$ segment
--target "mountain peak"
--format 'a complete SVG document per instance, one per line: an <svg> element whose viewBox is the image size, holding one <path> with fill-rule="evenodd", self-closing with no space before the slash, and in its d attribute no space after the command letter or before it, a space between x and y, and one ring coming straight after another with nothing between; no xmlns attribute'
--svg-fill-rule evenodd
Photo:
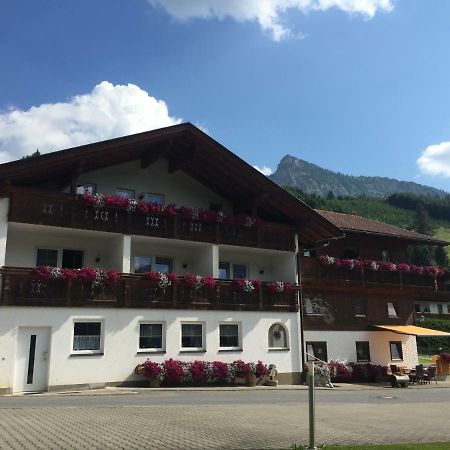
<svg viewBox="0 0 450 450"><path fill-rule="evenodd" d="M443 191L438 189L412 182L402 181L393 178L373 176L354 176L346 175L329 170L303 160L289 154L286 154L280 161L275 172L269 177L281 186L288 186L297 188L309 194L315 194L324 197L331 191L338 196L349 196L356 197L360 196L377 197L383 197L395 193L409 193L441 197L447 194Z"/></svg>

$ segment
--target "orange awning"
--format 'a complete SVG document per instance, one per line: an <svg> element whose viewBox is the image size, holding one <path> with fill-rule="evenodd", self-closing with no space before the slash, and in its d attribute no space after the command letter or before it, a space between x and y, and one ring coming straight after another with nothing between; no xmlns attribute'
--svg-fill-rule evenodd
<svg viewBox="0 0 450 450"><path fill-rule="evenodd" d="M450 336L450 333L416 326L410 325L374 325L375 328L386 331L389 331L401 334L414 335L418 336L441 337L446 337Z"/></svg>

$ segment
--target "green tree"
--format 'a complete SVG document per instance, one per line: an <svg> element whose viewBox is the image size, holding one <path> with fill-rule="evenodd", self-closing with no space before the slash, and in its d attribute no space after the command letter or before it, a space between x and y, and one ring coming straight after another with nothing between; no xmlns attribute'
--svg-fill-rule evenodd
<svg viewBox="0 0 450 450"><path fill-rule="evenodd" d="M422 204L419 204L416 210L416 228L418 232L427 235L431 235L432 233L432 229L430 221L430 218L427 211Z"/></svg>
<svg viewBox="0 0 450 450"><path fill-rule="evenodd" d="M40 156L40 152L39 149L36 149L36 151L28 155L23 156L22 159L28 159Z"/></svg>
<svg viewBox="0 0 450 450"><path fill-rule="evenodd" d="M446 251L444 247L438 246L435 249L434 259L436 264L442 267L447 268L449 267L450 262Z"/></svg>

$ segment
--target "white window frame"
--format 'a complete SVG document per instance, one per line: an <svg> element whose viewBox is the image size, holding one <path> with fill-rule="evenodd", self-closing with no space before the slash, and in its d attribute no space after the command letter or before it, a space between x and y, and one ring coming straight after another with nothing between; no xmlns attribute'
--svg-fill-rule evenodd
<svg viewBox="0 0 450 450"><path fill-rule="evenodd" d="M138 323L138 332L137 353L160 353L166 351L166 321L149 321L143 320ZM152 324L161 325L162 329L161 334L162 332L162 339L161 341L162 347L158 348L140 348L140 340L141 334L140 336L141 325L154 325Z"/></svg>
<svg viewBox="0 0 450 450"><path fill-rule="evenodd" d="M92 188L92 192L91 195L95 195L96 193L96 184L92 183L89 183L77 182L76 189L76 194L82 194L84 193L79 193L77 192L79 187L88 187Z"/></svg>
<svg viewBox="0 0 450 450"><path fill-rule="evenodd" d="M46 250L56 250L57 252L57 266L55 267L62 268L63 252L65 250L79 251L83 253L83 257L82 266L85 267L86 265L87 253L86 249L80 248L76 248L72 247L70 248L62 247L58 247L42 245L36 245L35 247L34 264L36 267L37 263L37 253L39 249Z"/></svg>
<svg viewBox="0 0 450 450"><path fill-rule="evenodd" d="M312 303L311 297L315 299L317 297L322 297L321 295L313 296L308 295L304 297L304 301L305 315L310 316L322 316L325 314L315 311L314 312L313 301Z"/></svg>
<svg viewBox="0 0 450 450"><path fill-rule="evenodd" d="M270 325L268 330L267 333L267 340L268 350L273 351L283 351L290 350L290 346L289 333L287 328L283 323L279 322L275 322ZM271 330L274 326L278 326L284 329L286 342L285 341L285 346L278 346L276 347L270 346L270 338L269 334Z"/></svg>
<svg viewBox="0 0 450 450"><path fill-rule="evenodd" d="M122 197L117 194L119 193L117 192L121 192L126 193L124 192L132 193L132 197L131 198L127 197L123 197L124 198L135 199L136 197L136 191L133 189L131 189L118 187L116 188L115 189L115 194L113 194L117 197Z"/></svg>
<svg viewBox="0 0 450 450"><path fill-rule="evenodd" d="M171 272L175 272L176 258L172 256L167 256L159 254L158 255L154 255L138 253L139 254L133 254L132 257L132 273L136 274L135 258L138 257L144 258L145 257L151 258L151 270L149 271L155 272L156 266L156 260L157 258L161 258L170 259L172 262Z"/></svg>
<svg viewBox="0 0 450 450"><path fill-rule="evenodd" d="M231 321L221 321L223 322L219 322L218 332L219 344L219 351L236 350L242 350L242 324L241 322ZM222 347L220 344L221 333L220 332L220 326L222 325L236 325L238 330L238 346L226 347Z"/></svg>
<svg viewBox="0 0 450 450"><path fill-rule="evenodd" d="M220 260L219 262L219 266L218 266L220 269L220 264L228 264L229 278L222 280L234 280L234 265L238 265L245 266L246 270L246 279L250 279L250 265L247 263L237 261L227 260Z"/></svg>
<svg viewBox="0 0 450 450"><path fill-rule="evenodd" d="M104 346L105 326L105 322L104 317L74 317L72 320L70 348L70 355L104 355ZM74 350L73 347L75 332L74 334L75 323L100 323L100 345L98 350Z"/></svg>
<svg viewBox="0 0 450 450"><path fill-rule="evenodd" d="M150 196L163 198L162 199L162 202L157 202L158 204L165 205L166 200L165 198L165 194L153 192L145 192L144 196L144 200L148 202L150 202ZM156 202L151 202L154 203Z"/></svg>
<svg viewBox="0 0 450 450"><path fill-rule="evenodd" d="M183 321L181 322L180 323L180 352L205 352L206 350L205 322L199 321ZM202 346L200 347L183 347L182 343L183 335L182 328L183 330L183 325L201 325L202 329Z"/></svg>
<svg viewBox="0 0 450 450"><path fill-rule="evenodd" d="M401 341L389 341L389 346L391 361L403 361L404 359L403 342ZM392 351L392 344L400 344L400 350L401 354L400 355L399 354L400 358L393 358Z"/></svg>

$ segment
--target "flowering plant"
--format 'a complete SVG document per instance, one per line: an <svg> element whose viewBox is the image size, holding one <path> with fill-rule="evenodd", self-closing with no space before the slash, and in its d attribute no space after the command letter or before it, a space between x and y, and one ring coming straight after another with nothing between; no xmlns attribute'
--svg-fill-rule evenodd
<svg viewBox="0 0 450 450"><path fill-rule="evenodd" d="M420 275L428 275L436 278L444 276L448 273L446 269L438 266L420 266L404 263L400 263L396 264L392 262L387 262L371 260L351 259L341 259L327 255L323 255L318 258L319 263L323 266L343 267L350 270L367 268L371 271L377 272L375 271L382 270L388 272L392 272L407 273L411 272Z"/></svg>
<svg viewBox="0 0 450 450"><path fill-rule="evenodd" d="M159 288L164 289L178 282L178 277L176 273L149 272L146 272L145 275L148 279L156 284Z"/></svg>
<svg viewBox="0 0 450 450"><path fill-rule="evenodd" d="M252 374L253 373L252 369L252 365L241 360L237 360L232 363L235 377L241 378L245 378L247 376Z"/></svg>
<svg viewBox="0 0 450 450"><path fill-rule="evenodd" d="M163 364L158 363L151 361L148 358L143 364L143 375L153 380L161 382L163 381L165 376Z"/></svg>
<svg viewBox="0 0 450 450"><path fill-rule="evenodd" d="M169 384L173 385L177 385L182 383L184 378L184 374L183 367L181 362L171 358L164 362L163 365L165 376L164 380Z"/></svg>
<svg viewBox="0 0 450 450"><path fill-rule="evenodd" d="M233 282L236 288L239 292L248 293L250 293L257 289L261 286L261 281L259 280L248 280L240 278L239 279L235 279Z"/></svg>
<svg viewBox="0 0 450 450"><path fill-rule="evenodd" d="M46 280L53 280L60 279L68 282L74 280L86 281L92 283L93 287L100 286L117 284L120 278L120 273L113 271L106 271L96 268L86 267L79 269L61 269L56 267L46 266L38 266L35 270L36 275L41 279Z"/></svg>
<svg viewBox="0 0 450 450"><path fill-rule="evenodd" d="M252 363L251 362L253 372L256 376L257 377L267 376L269 373L269 369L268 371L267 365L263 364L262 361L259 360L256 364Z"/></svg>
<svg viewBox="0 0 450 450"><path fill-rule="evenodd" d="M207 276L195 275L187 273L184 275L184 279L187 285L196 290L198 290L204 287L208 288L212 288L214 287L216 283L215 279L211 276Z"/></svg>
<svg viewBox="0 0 450 450"><path fill-rule="evenodd" d="M267 283L266 286L267 289L270 294L274 294L278 293L289 292L293 290L293 284L288 282L278 281L274 281L276 282Z"/></svg>
<svg viewBox="0 0 450 450"><path fill-rule="evenodd" d="M229 365L226 363L219 361L215 361L212 363L211 380L219 382L223 382L227 381L229 372L228 369Z"/></svg>
<svg viewBox="0 0 450 450"><path fill-rule="evenodd" d="M203 383L207 381L209 369L208 371L208 363L201 361L198 360L193 362L190 365L190 371L192 378L193 381L197 383Z"/></svg>

